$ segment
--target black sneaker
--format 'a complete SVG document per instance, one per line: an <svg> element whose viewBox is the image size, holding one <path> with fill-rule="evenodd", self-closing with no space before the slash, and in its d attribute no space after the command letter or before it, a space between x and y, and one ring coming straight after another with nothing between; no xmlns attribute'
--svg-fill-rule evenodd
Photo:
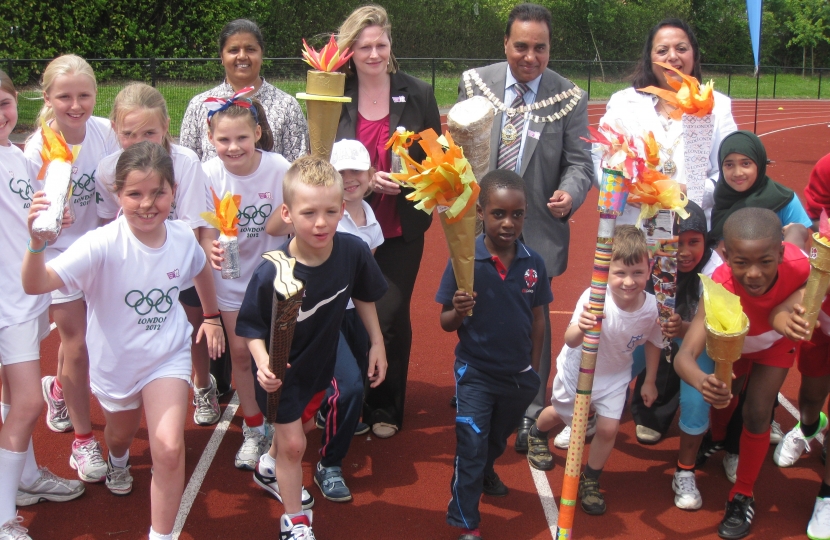
<svg viewBox="0 0 830 540"><path fill-rule="evenodd" d="M724 441L712 441L711 431L707 431L698 450L696 458L696 466L699 467L703 466L708 459L710 457L719 451L724 449Z"/></svg>
<svg viewBox="0 0 830 540"><path fill-rule="evenodd" d="M487 473L485 472L483 484L483 494L495 497L503 497L508 495L509 491L508 489L495 472Z"/></svg>
<svg viewBox="0 0 830 540"><path fill-rule="evenodd" d="M745 495L739 493L734 496L733 500L726 503L725 515L718 528L718 534L721 538L730 539L738 539L743 538L749 534L751 522L754 516L755 510L754 499Z"/></svg>
<svg viewBox="0 0 830 540"><path fill-rule="evenodd" d="M548 444L548 438L546 433L536 437L529 433L528 436L528 450L527 457L531 466L538 470L545 471L551 471L554 467L554 462Z"/></svg>
<svg viewBox="0 0 830 540"><path fill-rule="evenodd" d="M588 515L603 515L606 511L606 504L603 496L600 492L599 480L591 479L582 474L579 482L578 493L581 500L581 507Z"/></svg>
<svg viewBox="0 0 830 540"><path fill-rule="evenodd" d="M521 453L527 453L528 449L528 432L535 422L535 420L527 417L523 417L517 431L517 435L514 446L516 452Z"/></svg>

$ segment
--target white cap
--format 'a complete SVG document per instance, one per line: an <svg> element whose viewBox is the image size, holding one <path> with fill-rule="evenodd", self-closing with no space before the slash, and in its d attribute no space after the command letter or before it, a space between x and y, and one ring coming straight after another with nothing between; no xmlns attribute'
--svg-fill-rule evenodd
<svg viewBox="0 0 830 540"><path fill-rule="evenodd" d="M371 168L371 163L369 153L361 142L354 140L345 139L334 143L330 161L337 171L350 170L366 171Z"/></svg>

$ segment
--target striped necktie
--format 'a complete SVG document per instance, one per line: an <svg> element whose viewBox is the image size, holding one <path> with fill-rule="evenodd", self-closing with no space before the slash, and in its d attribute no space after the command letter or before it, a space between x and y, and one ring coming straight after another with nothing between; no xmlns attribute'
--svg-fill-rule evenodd
<svg viewBox="0 0 830 540"><path fill-rule="evenodd" d="M515 170L518 161L525 121L524 114L514 114L514 116L507 119L503 128L500 140L499 150L497 162L497 168L502 169ZM513 87L516 97L509 108L517 109L525 105L523 96L529 89L528 85L523 83L515 83Z"/></svg>

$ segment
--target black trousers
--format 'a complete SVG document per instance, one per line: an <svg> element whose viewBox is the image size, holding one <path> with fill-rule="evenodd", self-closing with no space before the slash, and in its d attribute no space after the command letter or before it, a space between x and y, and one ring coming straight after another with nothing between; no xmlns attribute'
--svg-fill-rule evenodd
<svg viewBox="0 0 830 540"><path fill-rule="evenodd" d="M375 258L388 283L389 287L383 298L376 303L380 326L384 338L388 368L385 381L376 388L367 388L363 415L364 421L370 425L380 422L392 424L400 428L403 424L407 377L412 339L412 331L410 313L411 298L424 249L424 237L408 242L401 237L386 239L375 253Z"/></svg>
<svg viewBox="0 0 830 540"><path fill-rule="evenodd" d="M656 385L659 395L651 407L647 407L643 402L641 395L641 390L644 383L646 374L644 369L637 377L634 391L631 400L631 412L636 425L642 425L665 435L670 427L679 406L680 390L680 379L674 369L674 365L668 362L665 350L662 350L657 372ZM672 341L672 356L676 355L678 348L677 344Z"/></svg>

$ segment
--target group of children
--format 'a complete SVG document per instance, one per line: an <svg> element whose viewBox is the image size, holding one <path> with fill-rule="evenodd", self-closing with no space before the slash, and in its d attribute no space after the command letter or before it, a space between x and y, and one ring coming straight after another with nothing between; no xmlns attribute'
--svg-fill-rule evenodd
<svg viewBox="0 0 830 540"><path fill-rule="evenodd" d="M116 96L110 120L93 117L97 81L87 61L70 54L52 61L43 74L44 106L37 122L59 132L76 155L71 171L72 195L64 208L61 234L50 244L31 232L33 220L50 205L41 183L41 129L36 130L22 152L8 140L17 120L17 93L11 80L0 71L0 161L11 177L0 201L7 215L6 256L0 270L10 283L16 283L0 303L0 372L3 382L3 426L0 430L0 539L30 539L14 508L43 501L68 501L84 494L84 482L103 482L114 495L128 495L132 488L128 451L145 413L153 465L150 540L171 538L184 487L184 431L191 383L196 424L209 425L219 421L218 395L208 362L224 353L226 337L243 417L243 443L235 458L236 467L254 471L255 481L283 502L286 514L280 520L281 539L313 538L310 508L315 501L302 485L301 456L323 400L324 444L314 478L325 498L339 502L352 499L340 467L360 419L364 383L376 387L385 378L386 358L374 303L388 288L372 254L383 238L371 209L364 201L373 171L367 151L356 141L338 141L331 162L306 155L291 164L273 150L273 141L261 104L240 94L213 100L206 122L217 156L202 165L193 152L171 142L167 107L159 91L138 82L127 86ZM260 256L276 249L297 260L293 275L306 284L284 381L277 380L268 368L274 266ZM47 404L47 425L55 432L75 431L69 461L83 482L60 478L36 464L30 439L44 399ZM221 279L222 252L216 231L203 218L227 192L239 196L239 279ZM50 330L50 314L61 336L57 376L40 377L39 346ZM270 393L282 387L277 423L267 423L257 401L256 383ZM106 459L91 430L90 395L95 395L105 416Z"/></svg>
<svg viewBox="0 0 830 540"><path fill-rule="evenodd" d="M0 304L0 362L3 385L0 439L0 539L28 537L14 506L75 499L85 491L83 482L59 478L36 464L30 437L45 398L49 428L58 432L75 429L69 462L84 482L104 482L115 495L130 494L129 448L145 412L153 462L150 539L170 539L184 484L184 430L191 380L196 424L209 425L219 420L216 384L209 372L209 360L224 352L226 333L245 436L234 463L284 504L280 538L311 538L312 495L303 487L301 462L308 432L318 423L325 431L314 479L325 499L352 500L340 465L359 424L364 384L379 385L385 377L386 357L374 304L386 291L386 283L371 254L384 238L365 197L373 170L368 153L357 140L336 142L331 162L306 156L290 164L276 153L262 106L240 94L213 102L207 121L217 156L201 165L194 153L171 142L165 99L149 85L131 84L116 97L110 121L92 116L96 93L95 75L84 60L68 54L53 61L43 75L44 107L39 119L81 150L72 165L72 213L64 211L64 230L52 245L30 234L32 221L49 205L39 181L41 135L38 129L22 152L8 141L17 120L17 94L10 79L0 71L0 161L11 176L0 200L7 216L5 259L0 271L13 286ZM616 229L592 400L596 430L578 489L582 507L590 515L607 511L598 478L611 454L628 393L634 352L642 344L646 368L639 392L646 407L658 399L657 378L664 336L681 343L673 365L683 382L680 387L680 447L673 485L676 506L692 511L703 506L694 473L705 431L712 425L705 455L722 448L729 422L743 394L739 458L719 536L738 539L748 534L754 511L753 487L768 449L773 404L789 368L798 359L803 377L801 422L777 445L775 463L789 467L828 423L822 410L830 374L827 336L817 329L809 343L801 303L809 267L805 253L811 222L794 193L766 177L766 153L755 135L738 131L723 140L711 231L702 210L690 201L688 218L676 222L679 247L676 315L659 324L655 299L648 291L649 255L643 233L631 225ZM483 177L477 211L485 232L475 240L475 282L480 294L459 291L449 263L437 293L442 329L459 333L455 364L457 446L446 521L462 529L461 540L480 538L479 497L509 494L493 466L541 383L536 373L544 330L544 311L553 299L543 260L521 242L527 202L523 180L512 171L496 170ZM553 385L552 405L541 412L528 436L528 461L539 470L554 468L547 433L572 419L582 340L596 323L584 291L566 331ZM706 355L700 273L711 277L739 296L751 325L731 388L714 378L712 360ZM306 284L285 378L278 381L268 366L275 266L260 255L278 249L296 260L294 276ZM224 252L202 214L228 191L239 196L239 280L220 279ZM48 334L50 314L61 336L57 376L40 377L39 342ZM810 538L830 538L830 485L825 477L808 530ZM91 431L89 396L94 393L105 415L106 460ZM258 401L256 384L269 393L282 388L276 424L266 423ZM821 320L830 322L830 308L826 303Z"/></svg>

